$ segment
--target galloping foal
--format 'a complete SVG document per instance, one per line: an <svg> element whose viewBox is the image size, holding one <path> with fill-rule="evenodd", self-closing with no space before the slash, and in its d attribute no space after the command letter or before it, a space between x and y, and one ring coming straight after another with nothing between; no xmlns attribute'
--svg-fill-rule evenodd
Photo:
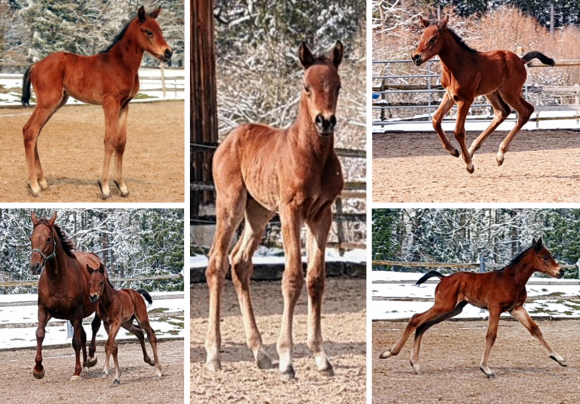
<svg viewBox="0 0 580 404"><path fill-rule="evenodd" d="M210 309L206 345L208 369L215 370L221 369L219 352L221 344L220 327L220 300L228 267L228 251L235 231L245 215L244 231L231 254L232 276L242 312L247 344L253 353L258 367L262 369L272 367L272 362L265 350L254 317L250 295L250 277L253 271L252 256L258 246L267 223L278 210L280 216L286 260L282 284L284 303L281 330L277 345L280 377L285 381L296 377L292 362L293 343L292 336L292 323L295 306L304 282L301 263L300 230L305 223L308 230L307 243L308 263L307 278L308 302L308 347L314 356L318 370L324 374L333 375L333 369L324 352L321 328L321 307L325 283L325 250L332 221L331 205L342 190L343 184L341 166L334 150L335 113L341 84L338 69L343 57L343 45L338 41L328 56L313 56L306 44L301 44L298 55L304 70L304 80L297 120L288 129L283 130L257 124L242 125L231 132L218 149L213 159L213 171L217 196L216 205L217 225L206 274L210 295Z"/></svg>
<svg viewBox="0 0 580 404"><path fill-rule="evenodd" d="M147 290L141 289L136 290L130 289L116 290L110 282L104 266L101 262L99 269L94 269L87 265L86 269L90 273L89 284L89 299L94 304L98 303L97 310L98 316L103 320L108 336L105 348L107 354L102 378L107 378L109 374L109 361L112 353L115 367L115 374L114 385L120 384L121 373L117 357L118 347L115 340L118 332L122 327L136 335L141 345L145 362L156 368L156 373L158 377L162 376L157 349L157 340L154 330L150 325L147 310L144 299L151 305L152 299ZM145 344L143 330L145 330L153 351L154 358L153 360L148 356ZM138 325L133 324L133 320L137 321Z"/></svg>
<svg viewBox="0 0 580 404"><path fill-rule="evenodd" d="M431 277L440 277L441 281L435 291L435 299L433 307L427 311L413 316L401 337L393 347L380 355L378 359L384 359L398 354L413 331L415 331L415 338L411 358L411 364L415 372L419 374L419 353L422 336L430 327L459 314L468 303L480 308L489 309L489 323L486 338L486 347L480 365L480 370L489 378L496 377L488 366L488 357L496 338L500 314L507 311L525 327L539 341L550 357L562 366L566 366L565 360L547 344L539 328L523 306L526 300L527 294L525 285L534 272L541 272L550 276L561 278L564 273L540 238L529 247L514 258L510 264L501 270L484 273L475 273L459 272L446 277L436 271L430 271L417 281L418 286Z"/></svg>
<svg viewBox="0 0 580 404"><path fill-rule="evenodd" d="M471 158L491 133L507 118L511 111L510 106L518 112L517 124L500 144L496 159L498 165L502 165L504 157L513 139L529 119L535 108L522 97L522 89L527 77L525 65L535 58L547 65L555 66L554 60L537 51L529 52L520 58L512 52L505 50L499 50L488 52L479 52L469 47L451 28L447 27L448 16L441 21L432 23L424 18L419 19L425 28L417 48L412 57L414 63L419 66L438 54L443 68L441 82L446 92L440 105L433 117L433 126L437 133L444 148L454 157L459 157L459 152L451 144L442 128L441 124L444 117L455 103L459 107L454 135L460 145L467 171L472 174L475 169ZM476 96L485 95L494 109L494 118L488 128L479 135L467 150L465 138L465 119Z"/></svg>
<svg viewBox="0 0 580 404"><path fill-rule="evenodd" d="M147 15L142 5L138 10L137 17L127 24L105 51L92 56L84 56L63 52L54 53L29 67L24 74L23 82L22 105L29 104L31 94L30 87L32 83L36 94L37 102L33 113L23 129L28 173L27 184L33 196L38 196L41 190L47 189L48 185L42 169L37 148L37 141L42 129L54 113L67 103L69 96L86 103L102 105L104 111L106 129L104 142L105 154L98 183L102 199L111 197L109 186L109 169L111 157L115 152L115 183L123 196L129 196L129 191L123 179L122 162L126 141L127 120L129 103L139 90L139 80L138 71L145 51L164 62L170 61L172 50L166 42L156 19L161 11L160 7Z"/></svg>

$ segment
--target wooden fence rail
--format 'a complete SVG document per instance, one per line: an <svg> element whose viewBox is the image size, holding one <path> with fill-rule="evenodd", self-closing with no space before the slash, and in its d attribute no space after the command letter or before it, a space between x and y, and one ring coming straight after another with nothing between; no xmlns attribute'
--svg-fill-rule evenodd
<svg viewBox="0 0 580 404"><path fill-rule="evenodd" d="M131 281L159 280L183 279L183 274L170 274L168 275L162 275L139 277L117 278L110 278L110 281L114 283L119 283ZM30 281L14 281L0 282L0 287L8 287L31 286L38 286L38 280L32 280Z"/></svg>

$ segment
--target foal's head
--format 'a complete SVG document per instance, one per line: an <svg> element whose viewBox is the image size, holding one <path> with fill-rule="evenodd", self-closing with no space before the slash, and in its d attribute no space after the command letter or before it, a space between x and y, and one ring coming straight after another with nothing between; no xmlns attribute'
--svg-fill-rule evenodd
<svg viewBox="0 0 580 404"><path fill-rule="evenodd" d="M335 114L337 105L338 97L341 86L340 78L338 72L338 67L342 61L344 48L339 40L327 56L322 56L314 57L307 45L303 42L300 46L298 54L301 63L305 70L304 75L304 83L303 96L307 100L307 104L310 117L316 128L320 136L330 136L334 133L334 129L337 122Z"/></svg>
<svg viewBox="0 0 580 404"><path fill-rule="evenodd" d="M426 28L422 35L418 46L412 57L414 64L418 66L427 61L439 53L443 45L443 34L446 29L448 21L448 15L442 21L432 25L430 21L420 17L420 20L424 27Z"/></svg>
<svg viewBox="0 0 580 404"><path fill-rule="evenodd" d="M549 250L544 246L541 237L537 241L533 240L532 250L534 251L533 264L533 269L540 272L553 277L561 278L564 274L564 270L560 266L554 259L551 254Z"/></svg>
<svg viewBox="0 0 580 404"><path fill-rule="evenodd" d="M136 21L138 30L136 34L137 40L141 48L148 52L158 59L164 62L168 62L171 58L173 52L171 48L165 40L159 24L156 20L161 11L160 7L148 14L145 10L143 6L141 6L138 11Z"/></svg>
<svg viewBox="0 0 580 404"><path fill-rule="evenodd" d="M53 231L53 226L57 217L57 212L53 214L52 218L48 220L38 219L33 211L31 217L33 224L33 231L30 237L32 248L32 253L30 267L30 272L34 275L40 274L47 261L54 258L56 254L56 236Z"/></svg>
<svg viewBox="0 0 580 404"><path fill-rule="evenodd" d="M108 282L107 274L104 266L101 262L100 267L96 269L91 268L87 263L86 268L90 275L88 284L89 288L89 299L92 303L96 303L100 297L103 293L105 286L105 282Z"/></svg>

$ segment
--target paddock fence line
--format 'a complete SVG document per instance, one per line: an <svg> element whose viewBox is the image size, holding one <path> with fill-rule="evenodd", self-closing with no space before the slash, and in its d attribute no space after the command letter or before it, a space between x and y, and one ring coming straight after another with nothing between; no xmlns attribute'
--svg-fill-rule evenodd
<svg viewBox="0 0 580 404"><path fill-rule="evenodd" d="M119 283L135 281L160 280L168 280L183 279L183 274L169 274L167 275L161 275L138 277L114 278L110 278L111 283ZM25 286L38 286L38 279L34 280L26 281L8 281L4 282L0 281L0 288L5 287L9 288Z"/></svg>

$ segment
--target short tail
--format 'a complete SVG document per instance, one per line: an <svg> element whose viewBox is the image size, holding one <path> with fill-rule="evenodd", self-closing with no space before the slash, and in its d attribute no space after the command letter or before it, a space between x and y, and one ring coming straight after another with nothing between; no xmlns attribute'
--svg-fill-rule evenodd
<svg viewBox="0 0 580 404"><path fill-rule="evenodd" d="M23 78L21 103L23 107L27 105L30 105L31 91L31 84L30 75L32 67L32 65L26 68Z"/></svg>
<svg viewBox="0 0 580 404"><path fill-rule="evenodd" d="M430 271L427 273L417 281L415 285L420 285L430 278L433 277L438 277L442 279L446 276L434 270L432 271Z"/></svg>
<svg viewBox="0 0 580 404"><path fill-rule="evenodd" d="M526 64L530 62L530 61L534 59L538 59L544 64L550 66L555 66L555 62L554 59L548 57L542 53L537 51L532 51L527 53L520 59Z"/></svg>
<svg viewBox="0 0 580 404"><path fill-rule="evenodd" d="M143 289L137 289L137 292L141 294L145 299L148 303L148 305L151 305L153 302L151 295L149 294L147 290Z"/></svg>

